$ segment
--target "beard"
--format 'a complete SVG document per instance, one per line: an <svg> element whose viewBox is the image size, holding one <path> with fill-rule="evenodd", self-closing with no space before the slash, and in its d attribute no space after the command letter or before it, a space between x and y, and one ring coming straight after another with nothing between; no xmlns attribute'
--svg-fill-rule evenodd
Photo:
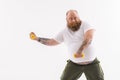
<svg viewBox="0 0 120 80"><path fill-rule="evenodd" d="M69 29L75 32L75 31L79 30L81 23L81 21L77 22L75 22L70 24L69 22L67 25L68 29Z"/></svg>

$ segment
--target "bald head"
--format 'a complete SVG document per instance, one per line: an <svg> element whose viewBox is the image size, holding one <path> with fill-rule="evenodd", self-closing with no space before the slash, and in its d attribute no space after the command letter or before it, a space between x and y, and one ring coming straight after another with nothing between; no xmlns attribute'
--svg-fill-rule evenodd
<svg viewBox="0 0 120 80"><path fill-rule="evenodd" d="M68 10L66 14L66 17L70 12L70 14L74 14L74 13L78 14L79 13L75 10Z"/></svg>

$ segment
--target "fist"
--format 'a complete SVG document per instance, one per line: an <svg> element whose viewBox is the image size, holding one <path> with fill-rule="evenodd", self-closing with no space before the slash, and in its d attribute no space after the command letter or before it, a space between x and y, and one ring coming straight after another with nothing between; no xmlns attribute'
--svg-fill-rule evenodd
<svg viewBox="0 0 120 80"><path fill-rule="evenodd" d="M85 56L85 54L83 53L79 54L75 53L74 56L74 58L84 58Z"/></svg>
<svg viewBox="0 0 120 80"><path fill-rule="evenodd" d="M30 39L35 40L36 40L37 37L35 33L33 32L31 32L30 35Z"/></svg>

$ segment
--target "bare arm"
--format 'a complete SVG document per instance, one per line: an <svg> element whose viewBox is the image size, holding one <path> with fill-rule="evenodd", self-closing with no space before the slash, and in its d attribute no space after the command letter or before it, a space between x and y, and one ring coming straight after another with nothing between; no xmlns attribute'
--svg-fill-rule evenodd
<svg viewBox="0 0 120 80"><path fill-rule="evenodd" d="M59 44L56 40L47 38L43 38L37 37L37 39L36 40L41 43L45 45L52 46L58 45Z"/></svg>
<svg viewBox="0 0 120 80"><path fill-rule="evenodd" d="M33 32L30 33L30 38L33 40L35 40L45 45L52 46L58 45L59 44L56 40L52 39L46 38L37 37L35 33Z"/></svg>
<svg viewBox="0 0 120 80"><path fill-rule="evenodd" d="M95 29L90 29L92 30L89 30L85 33L83 42L82 43L82 44L77 52L79 58L81 55L80 54L82 53L85 48L89 46L89 44L91 44L93 38L94 30Z"/></svg>

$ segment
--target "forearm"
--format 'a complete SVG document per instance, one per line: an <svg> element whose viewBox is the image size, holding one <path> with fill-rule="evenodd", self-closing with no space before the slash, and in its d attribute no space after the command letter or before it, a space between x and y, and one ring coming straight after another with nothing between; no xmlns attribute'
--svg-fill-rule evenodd
<svg viewBox="0 0 120 80"><path fill-rule="evenodd" d="M92 30L89 30L85 33L84 38L84 39L81 46L80 47L78 51L78 53L82 53L84 49L88 47L91 43L93 38L94 29L90 29Z"/></svg>
<svg viewBox="0 0 120 80"><path fill-rule="evenodd" d="M82 43L82 44L77 52L78 53L82 53L82 52L85 48L89 46L89 43L90 45L92 40L90 39L85 39Z"/></svg>
<svg viewBox="0 0 120 80"><path fill-rule="evenodd" d="M41 43L48 46L53 46L58 44L58 43L54 41L54 40L49 38L45 38L37 37L37 39L36 40Z"/></svg>

